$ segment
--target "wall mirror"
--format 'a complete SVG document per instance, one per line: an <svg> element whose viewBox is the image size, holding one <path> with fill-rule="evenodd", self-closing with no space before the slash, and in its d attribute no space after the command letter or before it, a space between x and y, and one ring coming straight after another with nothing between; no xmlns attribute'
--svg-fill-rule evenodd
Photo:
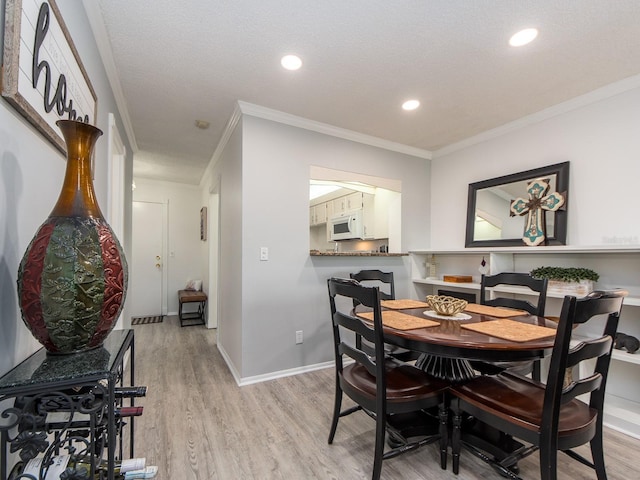
<svg viewBox="0 0 640 480"><path fill-rule="evenodd" d="M568 194L569 162L565 162L469 184L465 247L511 246L524 246L523 237L525 222L525 216L510 216L511 201L520 198L528 199L527 186L532 180L542 178L547 179L550 186L548 192L558 192L565 193L565 200ZM543 245L566 245L567 221L566 201L562 210L542 213L546 231L546 238Z"/></svg>
<svg viewBox="0 0 640 480"><path fill-rule="evenodd" d="M310 220L309 224L310 240L310 252L366 253L380 252L397 253L401 252L401 181L399 180L368 175L316 166L310 166ZM361 216L366 232L363 238L352 238L335 241L331 234L332 228L331 219L335 216L340 216L355 209L362 209Z"/></svg>

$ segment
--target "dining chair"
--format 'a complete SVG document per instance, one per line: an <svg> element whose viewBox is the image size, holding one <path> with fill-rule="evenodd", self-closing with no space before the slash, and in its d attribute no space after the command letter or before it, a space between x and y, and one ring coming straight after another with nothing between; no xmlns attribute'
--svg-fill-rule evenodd
<svg viewBox="0 0 640 480"><path fill-rule="evenodd" d="M379 296L381 300L392 300L396 299L395 290L394 276L393 272L383 272L377 269L372 269L368 270L362 270L356 273L351 273L349 277L366 286L380 286ZM385 349L388 355L392 355L402 361L408 362L416 359L420 356L420 352L415 352L398 346L386 344ZM361 336L356 335L356 347L372 350L372 345L363 345ZM360 303L354 299L353 303L354 309Z"/></svg>
<svg viewBox="0 0 640 480"><path fill-rule="evenodd" d="M449 386L448 382L430 376L411 365L385 355L383 335L379 288L362 286L354 279L329 278L328 282L335 355L335 402L328 443L333 444L339 418L361 410L375 420L375 441L372 480L380 479L382 461L439 440L441 468L446 469L448 440L447 426L448 414L446 395ZM393 420L406 414L417 414L422 420L434 422L439 426L433 434L416 436L407 438L393 426ZM344 312L337 306L343 304L342 298L354 300L373 310L373 322L368 322L353 315L355 311ZM347 333L357 333L374 346L374 355L370 354L346 342L343 337L348 337ZM385 432L395 440L402 440L400 446L385 451ZM343 392L357 404L341 412Z"/></svg>
<svg viewBox="0 0 640 480"><path fill-rule="evenodd" d="M567 295L564 299L555 338L548 378L546 385L529 378L507 371L494 376L479 377L451 387L453 472L458 474L462 439L462 413L466 412L476 421L483 422L527 443L507 457L499 461L491 458L472 448L468 449L491 464L504 476L518 480L516 461L539 450L541 480L556 480L557 454L560 450L596 471L598 480L606 480L606 474L603 451L603 431L602 418L606 384L613 343L616 332L625 291L594 291L582 299ZM571 337L574 326L586 323L593 318L607 316L601 336L585 340L572 347ZM591 461L571 449L590 442ZM571 383L563 387L566 368L575 366ZM595 358L595 367L589 367ZM577 397L587 395L583 401Z"/></svg>
<svg viewBox="0 0 640 480"><path fill-rule="evenodd" d="M482 275L480 290L480 304L485 305L510 308L523 310L533 315L544 316L546 302L548 279L538 279L531 276L527 273L504 272L493 275ZM540 361L525 361L523 362L472 362L472 366L483 374L494 374L507 369L523 374L531 373L533 379L539 381L541 377ZM498 297L490 298L488 289L500 285L527 287L531 291L538 294L536 303L517 298L507 297Z"/></svg>

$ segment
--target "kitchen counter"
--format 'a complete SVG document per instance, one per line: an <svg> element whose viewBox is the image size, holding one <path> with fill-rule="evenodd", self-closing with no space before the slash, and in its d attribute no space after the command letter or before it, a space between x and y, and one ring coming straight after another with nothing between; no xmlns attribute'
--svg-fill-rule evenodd
<svg viewBox="0 0 640 480"><path fill-rule="evenodd" d="M361 251L339 252L323 252L316 250L310 250L310 256L334 256L332 257L341 256L355 256L378 257L394 257L407 256L409 253L384 253L368 251Z"/></svg>

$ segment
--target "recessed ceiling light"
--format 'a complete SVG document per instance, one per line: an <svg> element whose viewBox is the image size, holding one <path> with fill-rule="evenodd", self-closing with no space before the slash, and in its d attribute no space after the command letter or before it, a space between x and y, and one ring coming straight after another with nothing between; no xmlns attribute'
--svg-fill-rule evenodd
<svg viewBox="0 0 640 480"><path fill-rule="evenodd" d="M402 105L402 109L409 111L417 109L420 105L420 101L418 100L413 99L411 100L405 101Z"/></svg>
<svg viewBox="0 0 640 480"><path fill-rule="evenodd" d="M294 55L285 55L281 60L281 64L285 69L290 70L298 70L302 64L302 60L298 56Z"/></svg>
<svg viewBox="0 0 640 480"><path fill-rule="evenodd" d="M515 34L510 38L509 43L512 46L522 46L528 44L536 38L538 34L538 30L534 28L528 28L520 31Z"/></svg>

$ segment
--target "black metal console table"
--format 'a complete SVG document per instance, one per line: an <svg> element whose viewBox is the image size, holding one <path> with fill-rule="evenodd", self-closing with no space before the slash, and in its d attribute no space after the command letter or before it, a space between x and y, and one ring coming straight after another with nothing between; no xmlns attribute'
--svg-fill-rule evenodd
<svg viewBox="0 0 640 480"><path fill-rule="evenodd" d="M115 480L114 470L116 458L122 459L123 450L122 423L118 410L124 401L116 396L116 386L124 383L124 361L126 352L130 351L129 366L129 385L134 385L134 330L113 330L101 347L86 352L69 355L49 355L44 349L40 349L0 378L0 478L7 479L10 458L12 465L19 461L25 462L40 455L45 466L55 455L68 454L86 465L88 477L93 480L98 463L107 463L107 480ZM132 417L127 419L130 431L129 456L133 458L134 442L134 423ZM38 479L45 479L46 469L41 469ZM130 406L135 402L131 397Z"/></svg>

